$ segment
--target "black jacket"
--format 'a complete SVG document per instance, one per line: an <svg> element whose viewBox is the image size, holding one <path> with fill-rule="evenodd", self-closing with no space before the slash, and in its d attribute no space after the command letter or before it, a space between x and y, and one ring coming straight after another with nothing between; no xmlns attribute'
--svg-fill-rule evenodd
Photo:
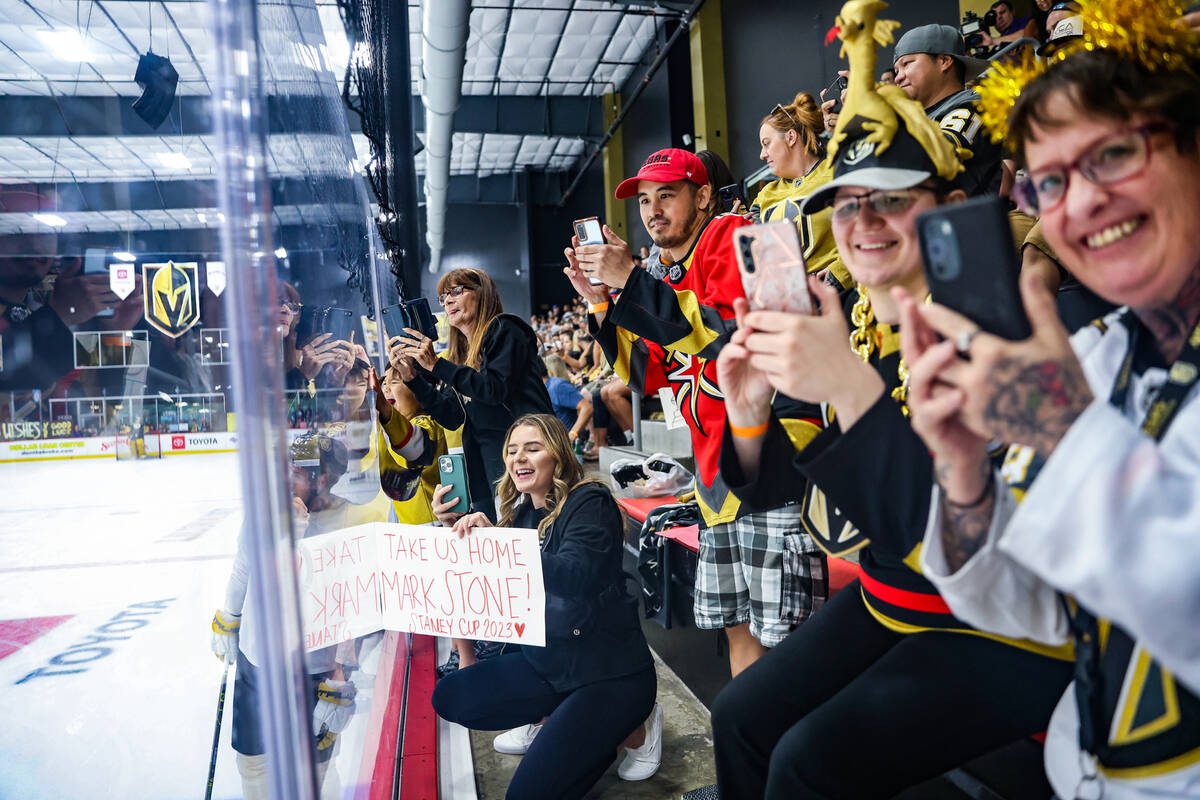
<svg viewBox="0 0 1200 800"><path fill-rule="evenodd" d="M542 555L543 582L548 597L554 595L590 605L590 626L576 638L549 640L547 648L522 647L522 652L533 667L557 691L568 691L590 683L620 677L652 668L652 659L637 617L636 600L627 592L623 570L623 517L609 489L595 483L578 486L567 495L562 512L549 529ZM535 528L546 513L527 502L518 512L512 526Z"/></svg>
<svg viewBox="0 0 1200 800"><path fill-rule="evenodd" d="M430 417L448 431L463 426L463 440L471 507L494 518L493 486L503 473L502 447L505 433L518 417L531 413L553 414L553 408L542 378L546 368L539 357L536 335L526 322L513 315L502 314L491 322L481 345L479 369L454 364L446 359L439 359L431 371L422 370L407 384Z"/></svg>
<svg viewBox="0 0 1200 800"><path fill-rule="evenodd" d="M546 369L538 355L538 344L535 333L529 325L515 315L501 314L490 323L481 345L479 370L455 364L446 359L439 359L431 371L421 370L409 385L426 411L445 428L454 429L466 422L474 431L499 431L502 435L517 417L530 413L554 413L542 379ZM462 398L462 403L453 395L457 392Z"/></svg>

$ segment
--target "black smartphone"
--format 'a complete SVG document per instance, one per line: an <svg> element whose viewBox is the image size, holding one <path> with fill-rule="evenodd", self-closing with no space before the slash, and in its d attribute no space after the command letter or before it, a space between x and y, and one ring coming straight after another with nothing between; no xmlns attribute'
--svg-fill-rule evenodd
<svg viewBox="0 0 1200 800"><path fill-rule="evenodd" d="M830 85L821 91L821 96L822 104L830 100L834 100L834 105L829 109L829 113L839 114L842 108L841 93L848 87L848 79L844 76L838 75Z"/></svg>
<svg viewBox="0 0 1200 800"><path fill-rule="evenodd" d="M436 322L427 299L423 298L416 298L385 307L382 311L382 320L387 337L406 336L404 328L417 330L426 337L436 341L438 337Z"/></svg>
<svg viewBox="0 0 1200 800"><path fill-rule="evenodd" d="M324 332L331 333L331 340L353 342L353 335L355 328L355 313L348 309L333 307L327 307L324 323Z"/></svg>
<svg viewBox="0 0 1200 800"><path fill-rule="evenodd" d="M1025 313L1019 290L1020 261L1013 239L1005 201L998 196L992 195L940 206L920 215L917 220L917 228L927 281L933 300L971 319L984 331L1011 340L1022 340L1031 336L1031 328Z"/></svg>
<svg viewBox="0 0 1200 800"><path fill-rule="evenodd" d="M736 183L720 187L718 191L722 211L725 212L731 211L734 206L735 202L740 201L743 213L749 210L750 205L746 198L742 187L740 183Z"/></svg>
<svg viewBox="0 0 1200 800"><path fill-rule="evenodd" d="M323 331L321 321L327 307L315 306L306 304L301 307L295 330L297 347L302 347Z"/></svg>

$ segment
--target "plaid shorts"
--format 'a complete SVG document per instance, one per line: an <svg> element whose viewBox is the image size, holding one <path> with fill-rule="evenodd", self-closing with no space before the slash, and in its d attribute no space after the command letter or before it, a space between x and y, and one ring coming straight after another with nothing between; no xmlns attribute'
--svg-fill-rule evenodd
<svg viewBox="0 0 1200 800"><path fill-rule="evenodd" d="M695 625L701 629L727 628L749 623L751 634L765 646L772 647L780 643L795 625L805 620L824 603L828 595L827 558L800 525L801 506L796 504L748 515L700 531L698 563L695 582L694 607Z"/></svg>

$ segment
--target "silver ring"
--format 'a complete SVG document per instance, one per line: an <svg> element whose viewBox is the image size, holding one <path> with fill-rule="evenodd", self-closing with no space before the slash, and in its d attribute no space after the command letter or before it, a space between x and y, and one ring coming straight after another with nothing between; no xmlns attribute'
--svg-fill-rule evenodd
<svg viewBox="0 0 1200 800"><path fill-rule="evenodd" d="M960 331L955 340L955 344L957 353L963 356L969 356L969 348L975 336L981 332L978 326Z"/></svg>

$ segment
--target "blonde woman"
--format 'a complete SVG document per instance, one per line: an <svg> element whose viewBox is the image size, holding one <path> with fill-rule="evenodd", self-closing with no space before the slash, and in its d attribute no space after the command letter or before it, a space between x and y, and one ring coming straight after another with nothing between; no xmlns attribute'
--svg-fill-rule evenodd
<svg viewBox="0 0 1200 800"><path fill-rule="evenodd" d="M546 594L547 647L522 647L449 675L436 685L433 706L441 717L476 730L511 730L497 738L518 740L519 748L497 746L501 751L526 754L508 787L507 798L581 798L613 761L621 745L631 745L618 771L625 780L650 777L661 759L662 711L655 704L656 678L650 653L638 622L635 599L627 593L622 569L623 517L607 486L598 480L585 480L561 422L550 414L521 416L510 428L504 442L506 472L498 487L501 527L537 528L542 544L542 569ZM493 523L480 512L453 520L453 529L460 537Z"/></svg>
<svg viewBox="0 0 1200 800"><path fill-rule="evenodd" d="M799 208L803 200L833 178L832 164L826 159L822 138L824 121L816 100L809 93L800 92L789 105L778 104L761 121L759 133L760 157L778 179L763 186L750 207L755 220L761 223L789 220L797 225L803 255L810 273L828 272L841 287L850 287L853 282L841 260L833 236L828 209L813 215L802 215Z"/></svg>

